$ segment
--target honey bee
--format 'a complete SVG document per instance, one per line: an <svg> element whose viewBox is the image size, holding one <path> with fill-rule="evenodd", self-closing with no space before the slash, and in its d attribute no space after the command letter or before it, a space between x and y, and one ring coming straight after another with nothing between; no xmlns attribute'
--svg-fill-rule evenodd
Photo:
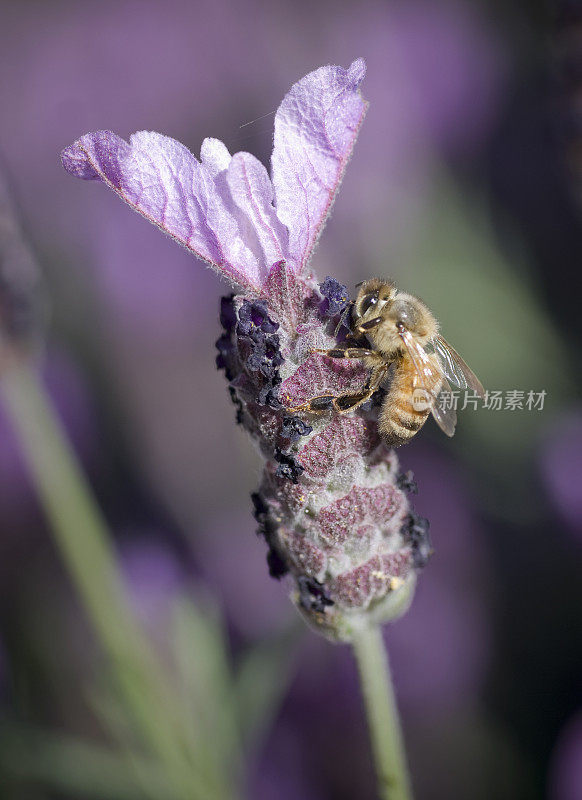
<svg viewBox="0 0 582 800"><path fill-rule="evenodd" d="M460 389L468 389L483 397L484 391L482 384L460 356L438 332L438 322L425 304L415 296L398 291L392 282L374 278L360 284L357 296L346 308L335 333L348 316L349 337L355 346L339 346L331 349L314 351L335 359L359 359L371 370L366 384L360 392L317 396L291 411L314 413L332 409L339 413L349 413L367 401L390 378L379 414L378 425L380 433L390 447L406 444L423 426L430 413L446 435L454 435L457 417L453 403L438 402L441 392L451 392L450 382Z"/></svg>

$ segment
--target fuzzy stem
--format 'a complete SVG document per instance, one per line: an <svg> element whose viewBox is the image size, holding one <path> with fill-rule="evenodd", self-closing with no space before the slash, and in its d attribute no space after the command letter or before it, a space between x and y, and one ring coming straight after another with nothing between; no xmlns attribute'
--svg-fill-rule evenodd
<svg viewBox="0 0 582 800"><path fill-rule="evenodd" d="M357 634L352 643L358 667L377 776L379 799L384 800L411 800L412 797L400 723L387 655L381 633L381 628L377 625L370 625Z"/></svg>

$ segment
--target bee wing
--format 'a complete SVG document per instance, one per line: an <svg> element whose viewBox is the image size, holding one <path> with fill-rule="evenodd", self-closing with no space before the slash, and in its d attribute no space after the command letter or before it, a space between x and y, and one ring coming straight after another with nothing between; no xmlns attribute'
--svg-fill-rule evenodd
<svg viewBox="0 0 582 800"><path fill-rule="evenodd" d="M470 389L476 393L479 397L484 397L485 394L483 386L477 377L453 347L441 336L437 335L432 339L432 344L441 364L444 376L456 386L462 389Z"/></svg>
<svg viewBox="0 0 582 800"><path fill-rule="evenodd" d="M455 430L457 418L456 411L452 404L439 401L439 397L442 392L451 392L451 388L442 371L437 370L424 348L417 342L408 330L402 328L400 335L410 357L420 382L418 388L424 389L431 397L431 412L436 422L447 436L453 436Z"/></svg>
<svg viewBox="0 0 582 800"><path fill-rule="evenodd" d="M436 401L439 392L435 392L435 387L440 387L442 372L438 371L425 350L407 329L402 328L399 333L411 359L419 380L418 388L425 390Z"/></svg>
<svg viewBox="0 0 582 800"><path fill-rule="evenodd" d="M450 437L454 436L457 420L456 410L453 403L449 402L447 403L445 399L446 394L452 395L451 386L443 375L439 396L433 404L431 408L431 412L436 422L444 433Z"/></svg>

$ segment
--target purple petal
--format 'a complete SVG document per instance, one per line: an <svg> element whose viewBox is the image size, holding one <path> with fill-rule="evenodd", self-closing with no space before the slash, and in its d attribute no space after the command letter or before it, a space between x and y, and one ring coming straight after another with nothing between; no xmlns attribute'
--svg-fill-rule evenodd
<svg viewBox="0 0 582 800"><path fill-rule="evenodd" d="M288 246L289 235L286 228L277 217L273 204L273 186L266 169L255 157L248 153L240 152L234 155L226 172L228 186L234 202L245 214L251 224L251 229L256 236L260 250L258 256L262 263L272 265L289 257Z"/></svg>
<svg viewBox="0 0 582 800"><path fill-rule="evenodd" d="M232 283L254 292L258 292L266 276L270 264L260 263L250 247L215 182L217 171L227 160L228 152L213 140L206 144L202 165L185 146L170 138L157 133L141 132L132 135L129 144L112 132L101 131L84 135L62 153L63 167L77 178L102 180L124 201L197 256L208 263Z"/></svg>
<svg viewBox="0 0 582 800"><path fill-rule="evenodd" d="M300 272L305 269L331 208L368 105L360 95L358 88L365 74L365 62L358 58L347 70L333 66L323 67L309 74L294 85L284 99L276 114L272 171L278 218L289 228L291 257L297 261Z"/></svg>
<svg viewBox="0 0 582 800"><path fill-rule="evenodd" d="M202 145L200 162L181 143L160 134L142 131L131 136L129 144L109 130L86 134L62 152L63 167L78 178L103 181L125 202L235 284L249 291L259 293L273 264L286 260L292 272L304 270L333 202L367 106L357 91L365 72L365 64L360 58L347 70L331 66L321 68L299 81L286 96L276 114L273 159L273 185L264 167L249 153L238 153L232 158L222 142L207 138Z"/></svg>
<svg viewBox="0 0 582 800"><path fill-rule="evenodd" d="M214 177L221 172L227 169L231 160L231 156L226 146L222 141L209 137L204 139L201 148L201 162Z"/></svg>

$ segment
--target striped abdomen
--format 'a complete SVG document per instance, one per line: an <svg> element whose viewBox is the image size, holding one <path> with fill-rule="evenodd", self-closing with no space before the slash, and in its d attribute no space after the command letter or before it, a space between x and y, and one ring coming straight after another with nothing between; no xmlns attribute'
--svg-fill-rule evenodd
<svg viewBox="0 0 582 800"><path fill-rule="evenodd" d="M379 418L379 431L389 446L396 447L407 443L420 429L424 424L431 410L432 400L419 389L420 380L410 358L406 354L394 371L390 387L383 403ZM425 387L437 396L442 380L439 366L435 358L435 369L436 381L430 386ZM422 403L424 395L426 399Z"/></svg>

